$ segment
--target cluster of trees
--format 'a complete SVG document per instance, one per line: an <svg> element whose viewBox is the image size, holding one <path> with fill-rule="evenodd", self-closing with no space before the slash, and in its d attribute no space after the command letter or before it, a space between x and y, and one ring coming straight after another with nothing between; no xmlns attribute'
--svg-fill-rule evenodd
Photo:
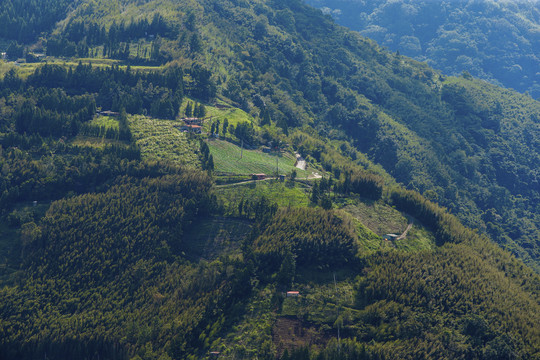
<svg viewBox="0 0 540 360"><path fill-rule="evenodd" d="M243 197L237 205L237 212L238 216L242 217L247 219L254 220L261 226L263 226L270 221L278 210L278 206L274 203L269 200L264 196L252 199L244 199Z"/></svg>
<svg viewBox="0 0 540 360"><path fill-rule="evenodd" d="M538 331L533 324L538 321L538 312L524 309L536 309L538 305L533 294L520 291L514 294L503 295L523 280L512 280L498 276L490 263L502 260L498 255L495 260L481 259L471 248L461 245L444 246L433 253L416 254L411 256L390 252L369 261L369 272L357 282L356 305L362 310L361 321L364 325L357 326L363 341L372 338L375 342L392 340L392 346L385 346L384 352L391 357L423 356L442 358L452 358L466 356L482 359L499 358L528 358L538 351ZM430 346L425 346L428 337ZM414 344L408 348L411 340Z"/></svg>
<svg viewBox="0 0 540 360"><path fill-rule="evenodd" d="M205 101L211 100L215 94L214 84L209 80L209 74L197 68L187 70L192 79L188 86L184 86L184 71L178 67L170 67L166 71L145 73L134 72L129 68L122 69L116 66L103 69L80 63L77 67L68 69L58 65L44 65L39 67L25 80L20 79L14 71L10 71L0 83L0 95L6 96L14 92L22 93L30 102L20 107L16 129L20 132L38 132L44 135L54 135L50 132L66 133L71 129L71 134L76 133L80 124L91 119L97 107L119 112L123 109L131 114L148 114L158 118L175 119L179 114L182 101L185 93L192 95L201 95ZM67 128L61 131L59 126L49 126L52 121ZM204 106L198 106L198 112L204 111ZM63 89L53 91L49 93L49 89ZM82 94L72 96L68 94Z"/></svg>
<svg viewBox="0 0 540 360"><path fill-rule="evenodd" d="M146 257L157 257L165 260L169 259L171 252L177 252L182 246L181 240L182 228L193 219L196 214L203 216L209 212L213 206L209 190L211 183L210 178L202 173L180 172L179 174L150 179L137 180L129 177L118 178L115 185L109 188L106 193L82 195L74 199L60 200L51 205L47 215L41 222L41 237L36 238L27 244L28 251L35 254L26 260L37 265L48 274L64 278L69 277L73 286L81 287L105 283L121 275L125 269L135 264L137 260ZM109 269L95 268L94 263L97 258L103 264L110 264ZM69 214L71 226L64 227L62 218ZM89 249L84 253L79 252L84 248ZM93 231L84 231L89 226ZM100 219L95 224L93 219Z"/></svg>
<svg viewBox="0 0 540 360"><path fill-rule="evenodd" d="M202 169L210 171L214 170L214 165L213 156L210 152L208 145L203 141L201 139L200 144L200 151L202 156L201 161L202 165Z"/></svg>
<svg viewBox="0 0 540 360"><path fill-rule="evenodd" d="M70 97L61 91L46 92L42 88L35 92L31 89L26 93L26 99L14 113L16 131L22 134L26 133L30 134L35 133L45 137L50 136L58 137L63 136L75 136L79 131L80 125L94 118L96 111L96 104L93 96L80 96Z"/></svg>
<svg viewBox="0 0 540 360"><path fill-rule="evenodd" d="M155 12L151 20L144 18L136 20L132 19L127 25L125 21L121 21L118 25L115 21L107 28L98 22L92 21L86 21L78 18L68 23L62 33L67 40L76 43L84 41L90 46L109 44L110 47L115 47L120 43L147 37L152 36L158 36L170 38L177 36L176 30L171 24L166 21L160 13Z"/></svg>
<svg viewBox="0 0 540 360"><path fill-rule="evenodd" d="M85 136L101 138L130 142L132 138L132 135L129 129L121 127L117 128L113 127L100 126L87 124L82 124L79 130L79 134Z"/></svg>
<svg viewBox="0 0 540 360"><path fill-rule="evenodd" d="M131 60L138 63L145 61L162 63L167 60L160 51L162 38L172 38L178 35L176 29L166 21L159 13L155 13L151 21L145 18L138 20L132 20L128 25L123 20L119 25L114 21L108 29L96 22L77 18L67 24L63 32L58 36L48 39L46 46L47 50L47 55L68 57L79 56L77 57L100 56L123 60ZM147 38L151 43L150 51L142 41L136 42L136 56L131 55L131 42ZM98 51L97 46L102 46L101 55Z"/></svg>
<svg viewBox="0 0 540 360"><path fill-rule="evenodd" d="M4 175L0 180L0 212L5 212L18 202L27 201L58 199L66 195L70 192L83 193L95 190L115 176L119 175L131 169L136 170L139 166L136 161L141 158L138 148L130 147L108 146L101 150L89 148L82 148L64 145L63 142L47 142L37 135L30 138L19 136L9 136L4 138L0 144L0 163L4 171Z"/></svg>
<svg viewBox="0 0 540 360"><path fill-rule="evenodd" d="M22 43L28 43L36 39L41 33L50 31L55 26L56 22L64 18L68 11L68 7L74 0L62 0L58 1L54 0L4 0L0 5L0 38L12 40Z"/></svg>
<svg viewBox="0 0 540 360"><path fill-rule="evenodd" d="M289 261L291 254L297 264L303 266L313 264L324 266L333 266L342 265L353 259L356 254L356 236L351 224L345 219L330 211L318 208L292 208L278 211L274 217L266 224L263 231L255 240L253 244L253 250L257 256L261 272L266 274L278 271L283 263Z"/></svg>
<svg viewBox="0 0 540 360"><path fill-rule="evenodd" d="M328 178L323 177L322 179L314 182L312 186L310 199L312 203L320 205L323 209L328 210L332 208L332 201L330 197L330 192L332 188L333 181L332 178ZM334 185L334 192L336 188ZM293 176L291 175L291 181Z"/></svg>
<svg viewBox="0 0 540 360"><path fill-rule="evenodd" d="M194 117L199 118L204 118L206 114L206 108L204 104L200 103L196 103L194 104L190 101L189 101L186 106L184 112L185 116L188 118Z"/></svg>
<svg viewBox="0 0 540 360"><path fill-rule="evenodd" d="M359 194L359 195L368 199L377 200L381 198L383 189L382 179L375 175L364 172L353 172L345 171L344 173L343 179L336 185L335 190L346 194L351 193Z"/></svg>
<svg viewBox="0 0 540 360"><path fill-rule="evenodd" d="M210 132L209 136L210 135L218 134L221 132L223 136L225 136L229 127L229 123L227 118L225 118L224 121L222 128L222 131L220 131L221 122L219 119L214 122L212 122Z"/></svg>
<svg viewBox="0 0 540 360"><path fill-rule="evenodd" d="M145 166L130 164L122 176L107 185L103 191L53 202L46 216L39 224L29 223L23 225L24 277L19 283L0 289L2 319L0 323L0 353L2 358L25 358L46 356L50 358L74 357L83 358L89 354L99 357L152 359L198 357L208 352L217 335L238 315L245 297L249 295L249 270L242 262L224 257L213 263L191 263L183 259L183 229L196 218L206 216L214 207L215 202L210 192L211 179L202 172L149 164Z"/></svg>

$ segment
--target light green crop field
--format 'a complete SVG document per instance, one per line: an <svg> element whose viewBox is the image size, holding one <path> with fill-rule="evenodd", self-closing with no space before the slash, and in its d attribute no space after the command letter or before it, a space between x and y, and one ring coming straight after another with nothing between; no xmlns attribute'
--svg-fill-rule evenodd
<svg viewBox="0 0 540 360"><path fill-rule="evenodd" d="M128 65L124 65L120 60L101 58L83 58L63 59L50 57L46 57L45 62L33 63L27 63L15 64L14 62L0 61L0 78L11 69L14 68L17 72L17 73L21 78L25 78L34 72L36 68L45 64L53 64L62 66L66 68L70 67L75 68L80 62L83 64L90 64L95 67L104 68L114 65L117 65L124 70ZM148 72L162 70L163 67L159 66L131 66L132 71Z"/></svg>
<svg viewBox="0 0 540 360"><path fill-rule="evenodd" d="M199 151L199 144L197 140L188 138L188 134L180 132L175 126L180 124L176 121L156 119L140 115L129 116L129 125L136 143L140 147L142 159L169 161L179 165L194 167L198 167L200 163L198 155Z"/></svg>
<svg viewBox="0 0 540 360"><path fill-rule="evenodd" d="M221 124L222 125L225 118L227 118L230 126L231 125L237 126L236 125L241 122L249 122L254 123L254 119L247 113L240 109L236 108L226 108L220 109L216 107L207 106L207 117L212 117L212 121L220 120Z"/></svg>
<svg viewBox="0 0 540 360"><path fill-rule="evenodd" d="M206 113L205 117L206 121L204 122L203 127L206 131L210 130L211 123L219 120L221 124L220 129L224 122L224 119L227 118L230 125L234 125L235 126L239 123L244 122L248 122L253 123L256 127L254 119L251 115L242 110L238 108L230 107L224 103L220 103L223 107L214 106L205 104ZM189 101L193 105L198 104L198 101L185 97L181 106L180 117L184 117L186 107Z"/></svg>
<svg viewBox="0 0 540 360"><path fill-rule="evenodd" d="M13 62L0 61L0 77L3 77L10 69L15 69L19 77L25 78L32 74L39 64L40 63L30 63L28 64L24 63L20 64L16 64Z"/></svg>
<svg viewBox="0 0 540 360"><path fill-rule="evenodd" d="M90 121L90 125L101 127L103 127L107 129L112 128L118 130L119 128L118 120L113 117L103 116L98 116L100 115L96 116Z"/></svg>
<svg viewBox="0 0 540 360"><path fill-rule="evenodd" d="M15 67L16 66L12 63L2 60L0 60L0 77L3 77L5 73L7 73L10 69Z"/></svg>
<svg viewBox="0 0 540 360"><path fill-rule="evenodd" d="M281 207L289 206L294 207L304 207L308 206L310 202L309 198L310 190L308 186L300 183L291 184L288 182L283 182L276 180L267 180L220 187L216 188L217 195L226 207L234 206L242 200L252 200L265 196L269 201L277 203Z"/></svg>
<svg viewBox="0 0 540 360"><path fill-rule="evenodd" d="M264 173L268 175L275 175L277 165L280 174L290 174L294 168L297 172L297 178L305 178L307 174L306 171L295 168L296 158L291 154L287 153L283 153L279 155L265 153L259 150L241 150L241 147L226 141L216 139L206 140L214 160L215 171L236 174L241 174Z"/></svg>

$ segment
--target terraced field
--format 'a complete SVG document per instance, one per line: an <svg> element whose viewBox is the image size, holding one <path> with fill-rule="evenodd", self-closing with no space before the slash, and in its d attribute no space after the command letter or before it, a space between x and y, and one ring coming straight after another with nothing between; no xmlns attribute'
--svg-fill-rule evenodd
<svg viewBox="0 0 540 360"><path fill-rule="evenodd" d="M140 148L143 159L169 161L181 165L192 167L197 167L200 163L198 155L199 151L199 144L197 139L190 139L188 134L180 132L175 126L180 124L176 121L156 119L140 115L129 116L129 125L136 143Z"/></svg>

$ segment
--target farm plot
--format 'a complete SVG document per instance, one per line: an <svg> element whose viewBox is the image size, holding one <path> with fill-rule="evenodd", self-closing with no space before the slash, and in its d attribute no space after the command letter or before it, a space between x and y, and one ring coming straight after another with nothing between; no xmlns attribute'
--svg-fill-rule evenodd
<svg viewBox="0 0 540 360"><path fill-rule="evenodd" d="M199 155L199 146L198 141L194 139L190 139L188 134L180 132L176 127L179 122L167 120L156 119L140 115L129 116L129 125L136 143L140 147L142 159L169 161L178 165L182 165L190 167L198 167L200 164Z"/></svg>
<svg viewBox="0 0 540 360"><path fill-rule="evenodd" d="M234 174L241 174L264 173L271 176L275 175L277 167L280 174L290 174L293 169L297 170L298 177L305 177L307 172L294 167L296 159L292 154L284 153L278 155L274 154L265 153L259 150L249 150L245 149L242 151L241 147L229 142L221 140L211 140L207 142L214 160L215 171L220 172Z"/></svg>

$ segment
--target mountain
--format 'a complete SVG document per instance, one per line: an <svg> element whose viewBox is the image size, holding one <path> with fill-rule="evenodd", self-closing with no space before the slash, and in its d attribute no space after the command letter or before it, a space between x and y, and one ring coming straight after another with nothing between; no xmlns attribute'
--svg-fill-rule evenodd
<svg viewBox="0 0 540 360"><path fill-rule="evenodd" d="M285 133L291 128L308 124L316 128L318 133L335 141L345 141L383 168L399 182L450 209L467 224L489 234L499 243L537 269L540 249L537 236L539 226L538 211L539 197L536 166L540 161L538 135L539 103L527 96L504 90L469 77L447 78L423 64L385 51L370 41L340 27L317 11L296 1L290 4L258 2L254 4L224 2L194 5L173 2L158 6L168 11L154 12L151 4L104 2L86 6L82 3L52 34L47 42L47 54L54 56L107 57L142 66L162 64L178 58L197 69L197 76L203 76L222 88L221 94L248 113L259 114L267 112L272 122ZM202 99L210 99L214 91L209 84ZM126 104L126 111L140 112ZM320 162L321 154L309 154ZM113 92L108 98L120 100Z"/></svg>
<svg viewBox="0 0 540 360"><path fill-rule="evenodd" d="M538 102L525 95L493 86L470 76L446 77L422 63L387 51L299 1L123 1L87 0L73 3L53 25L41 30L42 38L14 43L26 56L26 63L1 62L0 100L0 357L6 359L67 358L160 359L232 358L335 359L430 358L534 358L539 352L538 251ZM522 259L494 244L490 237Z"/></svg>
<svg viewBox="0 0 540 360"><path fill-rule="evenodd" d="M505 87L528 93L537 100L540 96L539 75L537 71L540 61L538 57L540 22L540 7L536 1L495 1L491 0L475 1L464 0L439 2L431 1L389 1L311 0L307 3L322 9L324 13L332 16L339 23L359 32L391 50L427 63L445 74L456 76L466 71L474 76Z"/></svg>

